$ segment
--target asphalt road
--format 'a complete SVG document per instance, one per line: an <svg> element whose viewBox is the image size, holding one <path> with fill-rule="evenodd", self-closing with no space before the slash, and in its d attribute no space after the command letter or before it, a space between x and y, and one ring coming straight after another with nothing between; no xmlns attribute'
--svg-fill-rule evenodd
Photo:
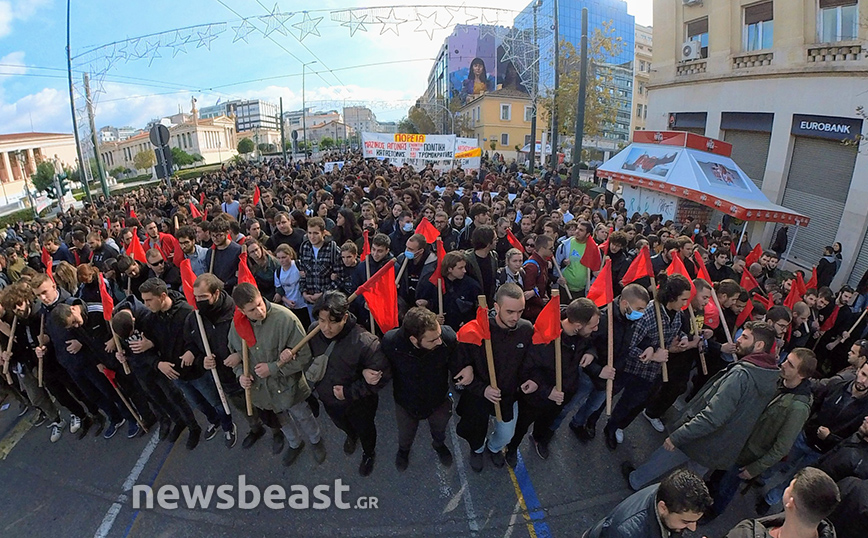
<svg viewBox="0 0 868 538"><path fill-rule="evenodd" d="M90 435L79 441L67 431L59 442L50 444L46 427L30 427L36 412L17 418L17 402L0 412L0 536L199 537L244 536L363 537L384 536L577 537L630 493L618 469L623 460L640 462L665 439L640 416L627 431L625 443L610 453L600 436L586 445L580 443L564 425L552 442L550 459L541 461L527 439L520 447L520 463L515 472L489 464L480 475L468 468L466 443L454 434L454 417L448 442L457 459L450 468L441 467L431 446L427 425L421 423L407 471L399 473L393 465L397 444L391 386L382 391L378 416L378 457L373 474L365 479L357 473L361 449L352 457L342 453L343 436L322 413L320 418L328 450L327 462L317 467L308 448L291 468L283 467L280 457L272 455L269 434L248 450L242 450L240 441L246 433L246 422L238 417L239 443L227 450L220 437L202 442L192 453L184 447L186 432L175 445L157 441L155 432L130 440L120 433L110 441ZM184 507L183 498L178 509L133 507L133 486L150 485L156 495L162 486L233 485L237 492L240 476L263 492L271 485L280 485L291 495L293 485L334 487L335 479L350 488L340 496L351 508L298 509L266 507L262 502L255 508L217 508L220 497L212 496L208 509ZM753 492L747 497L738 497L723 516L691 536L718 537L752 512ZM366 497L376 497L376 508L356 508L359 496L365 506L372 504Z"/></svg>

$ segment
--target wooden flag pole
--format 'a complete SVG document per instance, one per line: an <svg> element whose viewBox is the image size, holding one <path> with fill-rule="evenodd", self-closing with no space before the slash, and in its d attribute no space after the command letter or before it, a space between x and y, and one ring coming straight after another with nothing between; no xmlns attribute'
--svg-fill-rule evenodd
<svg viewBox="0 0 868 538"><path fill-rule="evenodd" d="M146 433L148 433L148 429L145 425L142 419L132 406L127 398L116 384L111 382L111 380L108 380L128 410L132 415L137 423L142 429ZM99 370L103 373L104 367Z"/></svg>
<svg viewBox="0 0 868 538"><path fill-rule="evenodd" d="M690 334L694 335L698 335L698 330L696 326L696 319L694 311L691 303L688 307L689 311L691 325L691 329ZM702 372L703 375L707 375L708 373L706 360L704 352L700 345L699 353ZM726 320L722 320L723 323Z"/></svg>
<svg viewBox="0 0 868 538"><path fill-rule="evenodd" d="M179 228L179 221L177 215L177 214L173 216L173 220L174 228L176 234Z"/></svg>
<svg viewBox="0 0 868 538"><path fill-rule="evenodd" d="M226 415L230 415L231 413L217 369L215 367L211 372ZM194 310L196 317L199 330L205 350L206 356L211 356L212 352L209 341L206 335L203 321L200 312L198 308ZM244 375L248 375L246 371Z"/></svg>
<svg viewBox="0 0 868 538"><path fill-rule="evenodd" d="M405 259L402 264L396 277L395 283L396 287L400 281L404 271L410 259L405 257Z"/></svg>
<svg viewBox="0 0 868 538"><path fill-rule="evenodd" d="M43 387L43 358L39 356L38 360L37 373L38 387L41 388ZM38 344L41 346L45 336L44 329L45 318L44 313L40 318L40 330L38 338Z"/></svg>
<svg viewBox="0 0 868 538"><path fill-rule="evenodd" d="M249 350L246 342L242 337L242 356L243 372L245 376L250 376L250 369ZM253 416L253 409L251 389L247 388L245 391L246 408L248 416ZM216 374L216 369L214 371ZM225 399L224 404L225 406Z"/></svg>
<svg viewBox="0 0 868 538"><path fill-rule="evenodd" d="M13 385L13 381L10 373L9 372L9 368L11 360L11 354L14 337L17 326L18 317L13 314L13 320L6 349L7 354L9 355L9 359L4 363L3 368L3 373L9 385Z"/></svg>
<svg viewBox="0 0 868 538"><path fill-rule="evenodd" d="M563 372L562 367L562 357L561 340L560 329L555 340L555 347L554 351L555 355L555 388L558 392L562 392L562 383L563 381L562 376ZM559 290L556 289L551 291L551 298L550 300L559 302Z"/></svg>
<svg viewBox="0 0 868 538"><path fill-rule="evenodd" d="M370 255L369 253L365 260L366 276L366 280L370 279L371 275L370 272L370 268L369 259ZM370 333L376 335L375 328L375 322L373 317L369 312L370 324Z"/></svg>
<svg viewBox="0 0 868 538"><path fill-rule="evenodd" d="M498 389L496 377L496 373L494 364L492 344L490 339L484 339L483 342L485 350L490 384L494 389ZM479 306L487 310L488 309L486 295L478 295L478 302ZM498 421L503 422L500 404L499 403L494 403L495 415Z"/></svg>
<svg viewBox="0 0 868 538"><path fill-rule="evenodd" d="M862 311L860 316L847 332L852 336L852 334L856 329L858 325L862 322L865 316L868 312L868 308ZM833 348L844 340L839 336L832 342Z"/></svg>
<svg viewBox="0 0 868 538"><path fill-rule="evenodd" d="M209 250L211 250L211 256L209 268L209 273L213 274L213 270L216 256L216 251L217 251L216 247Z"/></svg>
<svg viewBox="0 0 868 538"><path fill-rule="evenodd" d="M560 278L564 278L565 282L564 288L568 297L571 302L573 298L565 279L564 275L560 266L556 258L553 257L553 263Z"/></svg>
<svg viewBox="0 0 868 538"><path fill-rule="evenodd" d="M657 288L655 276L651 275L650 277L651 281L654 306L655 306L656 322L658 331L660 348L663 349L667 349L663 332L662 317L661 318L662 312L657 297ZM663 382L668 382L669 380L667 363L663 362L662 365L662 376Z"/></svg>
<svg viewBox="0 0 868 538"><path fill-rule="evenodd" d="M120 340L118 336L111 325L111 320L108 323L117 352L122 351ZM130 375L131 371L127 361L126 360L121 363L123 368L124 375Z"/></svg>
<svg viewBox="0 0 868 538"><path fill-rule="evenodd" d="M443 280L441 276L438 280L437 288L438 292L438 311L439 315L444 316L443 297Z"/></svg>
<svg viewBox="0 0 868 538"><path fill-rule="evenodd" d="M613 333L614 329L614 310L617 306L614 300L609 304L609 310L607 318L607 344L608 348L607 353L607 364L610 368L614 368L613 345L613 341L614 337ZM606 384L606 408L607 416L611 416L612 411L613 389L613 379L607 379Z"/></svg>
<svg viewBox="0 0 868 538"><path fill-rule="evenodd" d="M712 285L712 298L720 314L720 323L722 324L726 338L728 343L733 343L732 336L728 326L726 322L725 316L718 297L716 291Z"/></svg>

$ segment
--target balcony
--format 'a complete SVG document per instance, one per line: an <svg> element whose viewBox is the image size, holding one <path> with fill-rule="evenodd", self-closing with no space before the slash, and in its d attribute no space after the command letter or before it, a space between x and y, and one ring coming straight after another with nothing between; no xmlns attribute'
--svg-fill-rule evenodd
<svg viewBox="0 0 868 538"><path fill-rule="evenodd" d="M771 64L774 57L774 52L756 52L740 53L732 57L732 69L740 69L772 65Z"/></svg>
<svg viewBox="0 0 868 538"><path fill-rule="evenodd" d="M836 63L861 60L866 56L866 52L861 43L851 43L822 44L810 45L807 48L807 63L819 63L823 64Z"/></svg>
<svg viewBox="0 0 868 538"><path fill-rule="evenodd" d="M703 60L697 60L689 61L676 65L676 76L685 76L706 73L707 62L704 58Z"/></svg>

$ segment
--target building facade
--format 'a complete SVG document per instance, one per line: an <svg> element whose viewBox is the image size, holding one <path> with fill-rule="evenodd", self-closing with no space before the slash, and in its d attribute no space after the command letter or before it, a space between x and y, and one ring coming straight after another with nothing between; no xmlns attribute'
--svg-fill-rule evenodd
<svg viewBox="0 0 868 538"><path fill-rule="evenodd" d="M843 262L833 284L857 283L868 268L868 203L868 153L852 141L865 130L859 108L868 104L868 25L859 25L860 13L868 4L865 0L726 0L687 5L681 0L658 0L654 2L654 45L647 128L655 130L671 129L691 131L732 143L734 159L772 201L811 217L810 226L789 229L791 247L788 264L808 270L821 258L823 246L839 242L843 245ZM760 224L748 228L752 242L770 243L777 226Z"/></svg>
<svg viewBox="0 0 868 538"><path fill-rule="evenodd" d="M633 111L630 131L644 130L647 122L648 104L648 86L650 81L652 58L652 28L636 24L635 29L635 43L634 50L632 99L633 103Z"/></svg>
<svg viewBox="0 0 868 538"><path fill-rule="evenodd" d="M375 115L370 108L359 106L343 107L343 117L347 125L357 132L379 132L379 123Z"/></svg>
<svg viewBox="0 0 868 538"><path fill-rule="evenodd" d="M516 147L521 148L531 143L532 100L527 94L514 90L500 89L493 92L482 94L460 108L457 114L463 127L461 135L470 138L476 138L479 146L483 151L498 152L507 160L517 158L518 154Z"/></svg>
<svg viewBox="0 0 868 538"><path fill-rule="evenodd" d="M31 132L0 135L0 183L3 187L1 194L5 197L4 201L22 198L25 194L24 186L25 180L35 173L38 164L46 160L52 160L56 157L60 160L61 164L68 168L77 168L77 155L73 134L41 133Z"/></svg>
<svg viewBox="0 0 868 538"><path fill-rule="evenodd" d="M236 131L241 132L256 129L280 129L279 117L280 115L279 106L259 99L252 100L233 100L202 108L199 115L200 119L207 119L225 116L230 117L234 114L236 122Z"/></svg>

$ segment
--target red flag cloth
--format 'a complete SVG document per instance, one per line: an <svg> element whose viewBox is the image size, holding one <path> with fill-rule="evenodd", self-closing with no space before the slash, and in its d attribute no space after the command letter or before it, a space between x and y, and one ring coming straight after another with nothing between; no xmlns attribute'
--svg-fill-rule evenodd
<svg viewBox="0 0 868 538"><path fill-rule="evenodd" d="M363 233L363 245L360 257L360 261L365 261L370 252L369 231L365 230Z"/></svg>
<svg viewBox="0 0 868 538"><path fill-rule="evenodd" d="M685 277L690 282L691 290L690 299L688 303L682 310L686 310L696 294L696 289L694 284L688 273L681 257L673 250L672 260L667 268L667 275L679 274Z"/></svg>
<svg viewBox="0 0 868 538"><path fill-rule="evenodd" d="M206 197L204 191L202 192L200 192L199 201L200 205L204 206L205 199Z"/></svg>
<svg viewBox="0 0 868 538"><path fill-rule="evenodd" d="M757 293L752 294L752 299L755 299L764 305L768 310L774 306L772 299L763 296Z"/></svg>
<svg viewBox="0 0 868 538"><path fill-rule="evenodd" d="M442 288L445 293L445 279L442 279L442 261L446 254L445 249L443 246L442 240L438 239L436 243L437 265L429 280L430 283L436 287L439 283L442 287Z"/></svg>
<svg viewBox="0 0 868 538"><path fill-rule="evenodd" d="M261 191L259 186L257 185L254 192L253 199L253 203L254 205L258 205L260 201L261 195Z"/></svg>
<svg viewBox="0 0 868 538"><path fill-rule="evenodd" d="M603 254L603 256L608 256L609 252L609 238L607 237L606 241L602 244L599 247Z"/></svg>
<svg viewBox="0 0 868 538"><path fill-rule="evenodd" d="M118 385L115 378L116 377L116 373L112 370L108 368L103 368L103 373L112 385L112 386L117 388L119 386Z"/></svg>
<svg viewBox="0 0 868 538"><path fill-rule="evenodd" d="M193 285L196 279L196 275L192 269L190 260L185 258L180 265L183 292L188 303L195 309L197 308L196 302L194 294Z"/></svg>
<svg viewBox="0 0 868 538"><path fill-rule="evenodd" d="M720 323L720 312L717 307L714 301L709 301L704 309L703 324L707 326L712 329L716 329Z"/></svg>
<svg viewBox="0 0 868 538"><path fill-rule="evenodd" d="M380 329L384 333L398 326L397 291L395 284L395 260L391 260L356 290L355 294L364 297L370 312Z"/></svg>
<svg viewBox="0 0 868 538"><path fill-rule="evenodd" d="M701 255L698 251L694 251L694 264L697 270L697 277L701 278L710 284L712 284L712 281L705 264L703 259Z"/></svg>
<svg viewBox="0 0 868 538"><path fill-rule="evenodd" d="M523 244L518 239L514 234L511 229L507 228L507 239L510 244L515 248L519 249L524 255L525 249Z"/></svg>
<svg viewBox="0 0 868 538"><path fill-rule="evenodd" d="M107 216L106 218L107 230L111 230L111 221L109 217Z"/></svg>
<svg viewBox="0 0 868 538"><path fill-rule="evenodd" d="M762 246L758 243L745 258L745 262L746 268L750 268L753 263L759 262L763 252Z"/></svg>
<svg viewBox="0 0 868 538"><path fill-rule="evenodd" d="M250 320L245 316L241 310L236 307L233 317L233 320L236 331L240 338L245 342L248 347L252 347L256 345L256 338Z"/></svg>
<svg viewBox="0 0 868 538"><path fill-rule="evenodd" d="M622 281L622 284L626 285L647 276L648 277L654 276L653 267L651 261L649 247L644 245L629 267Z"/></svg>
<svg viewBox="0 0 868 538"><path fill-rule="evenodd" d="M743 270L740 282L742 288L749 292L755 289L760 288L759 284L755 277L750 273L747 266Z"/></svg>
<svg viewBox="0 0 868 538"><path fill-rule="evenodd" d="M138 238L137 232L137 228L135 226L133 230L133 235L129 249L128 255L134 259L142 263L147 264L147 260L144 248Z"/></svg>
<svg viewBox="0 0 868 538"><path fill-rule="evenodd" d="M476 318L464 324L457 333L457 338L459 342L477 345L481 345L483 340L490 340L491 336L490 331L490 323L487 309L480 306L477 310Z"/></svg>
<svg viewBox="0 0 868 538"><path fill-rule="evenodd" d="M803 280L801 273L798 273L795 280L791 283L791 289L783 303L783 305L791 309L792 310L795 304L801 300L807 289Z"/></svg>
<svg viewBox="0 0 868 538"><path fill-rule="evenodd" d="M46 273L52 281L54 281L53 272L53 262L52 257L45 247L42 247L41 260L46 269Z"/></svg>
<svg viewBox="0 0 868 538"><path fill-rule="evenodd" d="M613 302L614 298L613 285L613 278L611 266L611 260L603 266L601 271L588 290L587 298L593 301L598 307L602 307Z"/></svg>
<svg viewBox="0 0 868 538"><path fill-rule="evenodd" d="M553 341L561 335L560 301L556 299L549 301L543 308L539 314L534 326L534 331L532 340L533 344L547 344ZM485 322L488 323L487 315Z"/></svg>
<svg viewBox="0 0 868 538"><path fill-rule="evenodd" d="M831 330L834 326L837 320L840 308L837 304L828 318L824 321L820 327L820 331L827 331Z"/></svg>
<svg viewBox="0 0 868 538"><path fill-rule="evenodd" d="M420 221L415 230L415 233L424 235L428 244L433 244L440 235L439 231L427 218L423 217Z"/></svg>
<svg viewBox="0 0 868 538"><path fill-rule="evenodd" d="M130 217L134 218L138 218L136 213L131 207L130 212Z"/></svg>
<svg viewBox="0 0 868 538"><path fill-rule="evenodd" d="M812 270L812 274L810 279L805 285L807 289L817 289L818 282L817 275L817 269L815 265Z"/></svg>
<svg viewBox="0 0 868 538"><path fill-rule="evenodd" d="M583 255L580 259L580 264L592 271L599 271L602 266L602 257L598 246L592 237L588 237Z"/></svg>
<svg viewBox="0 0 868 538"><path fill-rule="evenodd" d="M248 264L248 253L245 251L240 254L238 269L237 280L239 284L245 282L257 286L255 279L250 270Z"/></svg>
<svg viewBox="0 0 868 538"><path fill-rule="evenodd" d="M190 202L190 205L189 203L191 217L195 218L198 217L202 217L202 213L197 209L193 203L194 202Z"/></svg>
<svg viewBox="0 0 868 538"><path fill-rule="evenodd" d="M736 328L743 326L745 322L749 320L753 310L753 304L752 300L749 300L744 308L737 318L736 323Z"/></svg>
<svg viewBox="0 0 868 538"><path fill-rule="evenodd" d="M106 289L105 282L101 273L97 274L99 292L103 310L103 316L106 321L110 321L112 316L112 312L114 308L114 303L113 299Z"/></svg>

